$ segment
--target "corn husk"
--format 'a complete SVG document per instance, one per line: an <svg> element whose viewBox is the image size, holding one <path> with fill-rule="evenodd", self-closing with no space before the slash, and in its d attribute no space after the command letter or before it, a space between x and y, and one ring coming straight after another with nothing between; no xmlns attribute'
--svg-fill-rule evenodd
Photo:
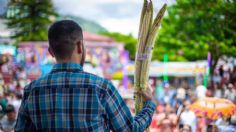
<svg viewBox="0 0 236 132"><path fill-rule="evenodd" d="M163 6L156 16L154 20L153 19L153 4L151 0L150 1L144 0L140 21L139 31L138 38L138 43L136 48L135 69L134 81L135 89L135 94L139 91L145 91L148 84L149 74L149 69L152 56L152 53L155 40L156 40L157 32L160 26L160 24L166 10L166 4L163 5ZM142 110L143 106L143 99L140 95L135 98L135 110L136 114Z"/></svg>

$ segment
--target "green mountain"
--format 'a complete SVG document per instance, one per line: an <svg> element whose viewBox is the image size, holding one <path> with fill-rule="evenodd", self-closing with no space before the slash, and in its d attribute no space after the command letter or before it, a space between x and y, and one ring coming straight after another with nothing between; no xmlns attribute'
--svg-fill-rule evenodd
<svg viewBox="0 0 236 132"><path fill-rule="evenodd" d="M107 32L107 29L106 29L97 23L93 21L85 19L80 17L69 15L62 15L58 17L58 20L67 19L76 21L82 28L84 31L93 32L91 33L96 33Z"/></svg>

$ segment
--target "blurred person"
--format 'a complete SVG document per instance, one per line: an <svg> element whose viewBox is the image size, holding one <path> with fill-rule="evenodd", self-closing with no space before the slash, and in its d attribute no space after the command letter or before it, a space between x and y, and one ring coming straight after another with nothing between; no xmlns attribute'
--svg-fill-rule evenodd
<svg viewBox="0 0 236 132"><path fill-rule="evenodd" d="M205 131L203 128L203 132L218 132L218 129L216 125L210 124L206 126Z"/></svg>
<svg viewBox="0 0 236 132"><path fill-rule="evenodd" d="M230 81L233 85L236 90L236 67L235 65L233 71L230 76Z"/></svg>
<svg viewBox="0 0 236 132"><path fill-rule="evenodd" d="M229 73L230 69L229 70L227 65L221 65L220 69L219 69L221 77L222 77L221 80L221 86L222 86L227 83L229 83L230 77L230 71Z"/></svg>
<svg viewBox="0 0 236 132"><path fill-rule="evenodd" d="M197 97L193 92L191 95L190 93L190 98L189 99L190 103L195 103L193 102L197 101L198 98Z"/></svg>
<svg viewBox="0 0 236 132"><path fill-rule="evenodd" d="M190 100L190 99L194 93L196 96L195 91L195 90L188 88L184 89L186 90L186 100Z"/></svg>
<svg viewBox="0 0 236 132"><path fill-rule="evenodd" d="M150 125L151 131L158 132L158 129L157 122L159 118L158 117L158 112L159 114L158 110L158 109L154 112L152 121Z"/></svg>
<svg viewBox="0 0 236 132"><path fill-rule="evenodd" d="M179 117L180 124L186 125L190 125L191 126L191 130L192 132L196 132L197 130L197 121L198 121L196 116L194 112L190 110L190 101L188 100L187 99L184 103L184 107Z"/></svg>
<svg viewBox="0 0 236 132"><path fill-rule="evenodd" d="M4 91L4 85L5 85L4 81L2 77L2 74L0 72L0 95L3 95Z"/></svg>
<svg viewBox="0 0 236 132"><path fill-rule="evenodd" d="M0 73L0 85L4 85L4 81L2 73Z"/></svg>
<svg viewBox="0 0 236 132"><path fill-rule="evenodd" d="M156 124L158 129L158 132L160 131L161 132L173 132L177 131L177 126L176 128L177 122L177 116L174 112L170 104L166 104L165 107L164 111L161 113L157 114L156 120Z"/></svg>
<svg viewBox="0 0 236 132"><path fill-rule="evenodd" d="M200 117L199 119L198 117L197 130L199 132L205 132L206 130L207 122L205 117Z"/></svg>
<svg viewBox="0 0 236 132"><path fill-rule="evenodd" d="M151 122L153 114L157 105L152 101L153 97L153 92L149 86L146 91L136 93L136 96L143 96L143 100L145 103L143 108L134 118L125 102L111 82L105 79L83 71L83 66L85 59L85 48L82 31L81 27L73 21L69 20L63 20L54 23L49 29L48 33L49 45L49 52L56 58L57 64L54 65L52 71L43 77L31 82L31 83L24 88L24 95L19 112L15 129L16 132L21 131L104 131L108 132L111 130L115 132L129 132L133 131L138 132L144 131L148 127Z"/></svg>
<svg viewBox="0 0 236 132"><path fill-rule="evenodd" d="M17 81L12 79L11 79L7 85L8 86L7 90L11 91L15 91L16 85L17 85Z"/></svg>
<svg viewBox="0 0 236 132"><path fill-rule="evenodd" d="M177 116L180 116L181 114L184 110L185 109L184 102L186 102L186 100L184 100L183 103L177 103L176 108L176 112Z"/></svg>
<svg viewBox="0 0 236 132"><path fill-rule="evenodd" d="M159 117L158 116L160 112L161 114L164 110L162 109L164 109L161 105L157 105L157 107L155 113L154 113L152 121L150 125L151 131L152 132L152 131L156 132L160 131L158 127L157 123L159 119Z"/></svg>
<svg viewBox="0 0 236 132"><path fill-rule="evenodd" d="M219 85L221 81L221 77L218 71L215 71L213 75L213 82L215 83L219 83Z"/></svg>
<svg viewBox="0 0 236 132"><path fill-rule="evenodd" d="M27 78L27 74L24 68L20 66L18 69L17 73L18 79L26 79Z"/></svg>
<svg viewBox="0 0 236 132"><path fill-rule="evenodd" d="M171 107L174 107L176 103L176 88L174 88L173 85L170 89L169 96L170 100L169 105L170 103Z"/></svg>
<svg viewBox="0 0 236 132"><path fill-rule="evenodd" d="M231 79L235 77L234 76L236 77L236 65L235 67L234 65L233 70L230 75L230 77Z"/></svg>
<svg viewBox="0 0 236 132"><path fill-rule="evenodd" d="M219 83L215 83L217 84L214 84L214 89L215 89L214 93L214 97L222 98L223 97L223 93L222 88L221 88Z"/></svg>
<svg viewBox="0 0 236 132"><path fill-rule="evenodd" d="M174 100L175 91L172 89L171 88L169 83L164 83L163 86L164 84L164 88L161 92L160 90L158 101L160 102L158 103L165 104L172 104Z"/></svg>
<svg viewBox="0 0 236 132"><path fill-rule="evenodd" d="M0 105L3 111L4 113L7 106L8 102L8 101L5 97L4 93L1 93L0 96Z"/></svg>
<svg viewBox="0 0 236 132"><path fill-rule="evenodd" d="M12 102L12 104L14 107L17 114L18 114L19 109L21 104L22 98L22 94L18 92L17 94L16 92L15 98Z"/></svg>
<svg viewBox="0 0 236 132"><path fill-rule="evenodd" d="M180 127L179 132L193 132L191 130L191 126L189 125L183 125L181 126Z"/></svg>
<svg viewBox="0 0 236 132"><path fill-rule="evenodd" d="M208 125L216 123L214 122L216 121L207 117L205 117L205 124Z"/></svg>
<svg viewBox="0 0 236 132"><path fill-rule="evenodd" d="M163 104L165 103L161 102L161 98L162 100L161 96L163 95L163 85L161 80L157 80L156 82L155 93L156 96L155 97L157 101L158 99L159 103Z"/></svg>
<svg viewBox="0 0 236 132"><path fill-rule="evenodd" d="M204 98L206 95L207 90L205 86L201 85L199 85L198 87L197 85L196 92L197 98Z"/></svg>
<svg viewBox="0 0 236 132"><path fill-rule="evenodd" d="M225 120L222 113L220 113L218 119L214 121L216 122L214 124L218 126L223 125L228 125L228 123L226 119Z"/></svg>
<svg viewBox="0 0 236 132"><path fill-rule="evenodd" d="M20 87L19 91L16 92L21 92L19 93L23 94L24 90L23 88L32 81L29 79L19 79L21 80L17 80L19 81L19 85Z"/></svg>
<svg viewBox="0 0 236 132"><path fill-rule="evenodd" d="M4 92L4 96L7 100L7 104L11 104L14 99L14 95L15 96L13 91L9 90L11 89L6 89Z"/></svg>
<svg viewBox="0 0 236 132"><path fill-rule="evenodd" d="M232 84L229 84L225 92L224 97L225 98L230 100L235 103L236 101L236 89L234 89Z"/></svg>
<svg viewBox="0 0 236 132"><path fill-rule="evenodd" d="M230 118L229 124L230 123L228 126L218 126L218 131L221 132L236 132L236 115L232 115Z"/></svg>
<svg viewBox="0 0 236 132"><path fill-rule="evenodd" d="M0 126L1 130L5 132L9 132L13 131L16 121L16 114L15 109L13 105L8 105L6 108L6 116L3 117L0 122Z"/></svg>
<svg viewBox="0 0 236 132"><path fill-rule="evenodd" d="M7 56L6 61L1 67L1 72L10 74L12 71L12 67L10 63L9 64L9 59Z"/></svg>
<svg viewBox="0 0 236 132"><path fill-rule="evenodd" d="M17 81L14 92L16 92L20 93L22 89L22 88L19 81Z"/></svg>
<svg viewBox="0 0 236 132"><path fill-rule="evenodd" d="M224 75L224 69L222 64L219 69L219 74L222 78Z"/></svg>
<svg viewBox="0 0 236 132"><path fill-rule="evenodd" d="M162 91L160 91L159 96L159 103L164 104L170 103L168 102L170 101L169 92L170 89L169 86L170 88L169 84L164 83L163 86L164 86Z"/></svg>
<svg viewBox="0 0 236 132"><path fill-rule="evenodd" d="M185 89L181 87L182 88L178 88L177 91L177 95L176 96L177 102L182 103L186 97L186 90Z"/></svg>
<svg viewBox="0 0 236 132"><path fill-rule="evenodd" d="M208 88L206 93L206 97L213 97L214 95L214 90L210 88Z"/></svg>

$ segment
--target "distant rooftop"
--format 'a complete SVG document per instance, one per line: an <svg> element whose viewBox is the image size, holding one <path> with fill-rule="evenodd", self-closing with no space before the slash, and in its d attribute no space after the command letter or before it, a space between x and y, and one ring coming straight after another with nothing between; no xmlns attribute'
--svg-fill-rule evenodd
<svg viewBox="0 0 236 132"><path fill-rule="evenodd" d="M96 44L95 45L107 46L111 45L109 46L114 46L114 44L118 46L118 45L122 43L119 43L115 42L112 38L105 36L100 35L93 33L87 32L83 32L83 36L86 43L86 45L92 45ZM30 41L26 42L22 42L20 43L23 47L23 45L25 46L29 46L33 44L37 44L36 45L38 44L43 45L47 47L48 46L48 42L46 41Z"/></svg>
<svg viewBox="0 0 236 132"><path fill-rule="evenodd" d="M107 43L112 42L113 42L115 41L111 38L106 36L98 35L93 33L87 32L83 32L84 37L83 35L85 41L89 41L100 42L109 42Z"/></svg>

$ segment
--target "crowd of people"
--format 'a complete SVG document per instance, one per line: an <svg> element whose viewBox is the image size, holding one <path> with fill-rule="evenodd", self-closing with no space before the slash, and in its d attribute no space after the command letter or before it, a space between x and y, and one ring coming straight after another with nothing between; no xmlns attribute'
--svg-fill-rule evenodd
<svg viewBox="0 0 236 132"><path fill-rule="evenodd" d="M236 116L229 117L225 118L221 118L214 120L204 117L205 118L200 118L190 109L190 105L199 99L205 97L214 97L227 99L231 101L236 105L236 66L232 72L224 71L221 66L219 69L215 71L212 81L209 81L209 85L207 88L202 85L198 85L194 88L190 88L187 83L183 82L178 88L173 87L172 85L166 82L157 81L156 90L155 95L156 93L156 101L159 103L156 109L156 113L154 115L153 120L150 127L151 131L156 132L207 132L216 132L220 131L225 132L223 131L231 132L236 131ZM134 113L134 103L129 100L127 103Z"/></svg>
<svg viewBox="0 0 236 132"><path fill-rule="evenodd" d="M236 66L231 72L223 70L223 67L221 67L215 71L208 88L202 85L199 85L194 88L189 88L187 83L183 82L178 88L174 88L170 83L166 82L157 81L155 88L156 101L159 103L156 109L156 113L154 114L152 122L150 126L150 130L154 132L197 132L209 130L213 132L214 131L228 129L230 125L235 124L232 126L236 125L235 117L229 118L230 119L209 120L206 118L198 118L193 111L189 110L189 106L198 99L207 96L212 97L225 98L230 100L236 104ZM6 62L8 63L1 64L0 73L0 130L5 131L12 131L16 122L17 115L21 102L23 95L23 89L25 85L31 81L27 76L27 73L25 67L13 65L11 61ZM132 113L134 114L134 99L125 99L126 103L130 108ZM131 86L133 85L129 85L129 90Z"/></svg>
<svg viewBox="0 0 236 132"><path fill-rule="evenodd" d="M21 104L21 101L23 97L23 89L26 84L30 82L31 81L27 78L27 74L24 68L20 66L12 65L14 64L10 61L6 61L8 62L1 64L0 69L0 130L4 132L8 132L13 131L16 121L19 108Z"/></svg>
<svg viewBox="0 0 236 132"><path fill-rule="evenodd" d="M179 88L173 88L168 84L164 84L164 88L160 91L157 87L157 92L156 96L159 103L151 125L151 128L153 128L153 131L167 132L178 131L192 132L209 131L214 132L227 130L226 129L232 124L236 125L235 117L230 118L222 118L215 120L211 120L207 118L198 118L193 111L189 110L189 106L197 100L197 99L205 97L213 97L224 98L230 100L235 104L236 102L236 91L235 87L236 67L234 68L233 72L229 73L222 70L222 66L219 70L215 71L215 75L213 77L212 82L209 82L209 87L207 88L202 85L195 86L197 87L193 89L188 88L188 86L184 85ZM232 131L236 131L235 125Z"/></svg>

